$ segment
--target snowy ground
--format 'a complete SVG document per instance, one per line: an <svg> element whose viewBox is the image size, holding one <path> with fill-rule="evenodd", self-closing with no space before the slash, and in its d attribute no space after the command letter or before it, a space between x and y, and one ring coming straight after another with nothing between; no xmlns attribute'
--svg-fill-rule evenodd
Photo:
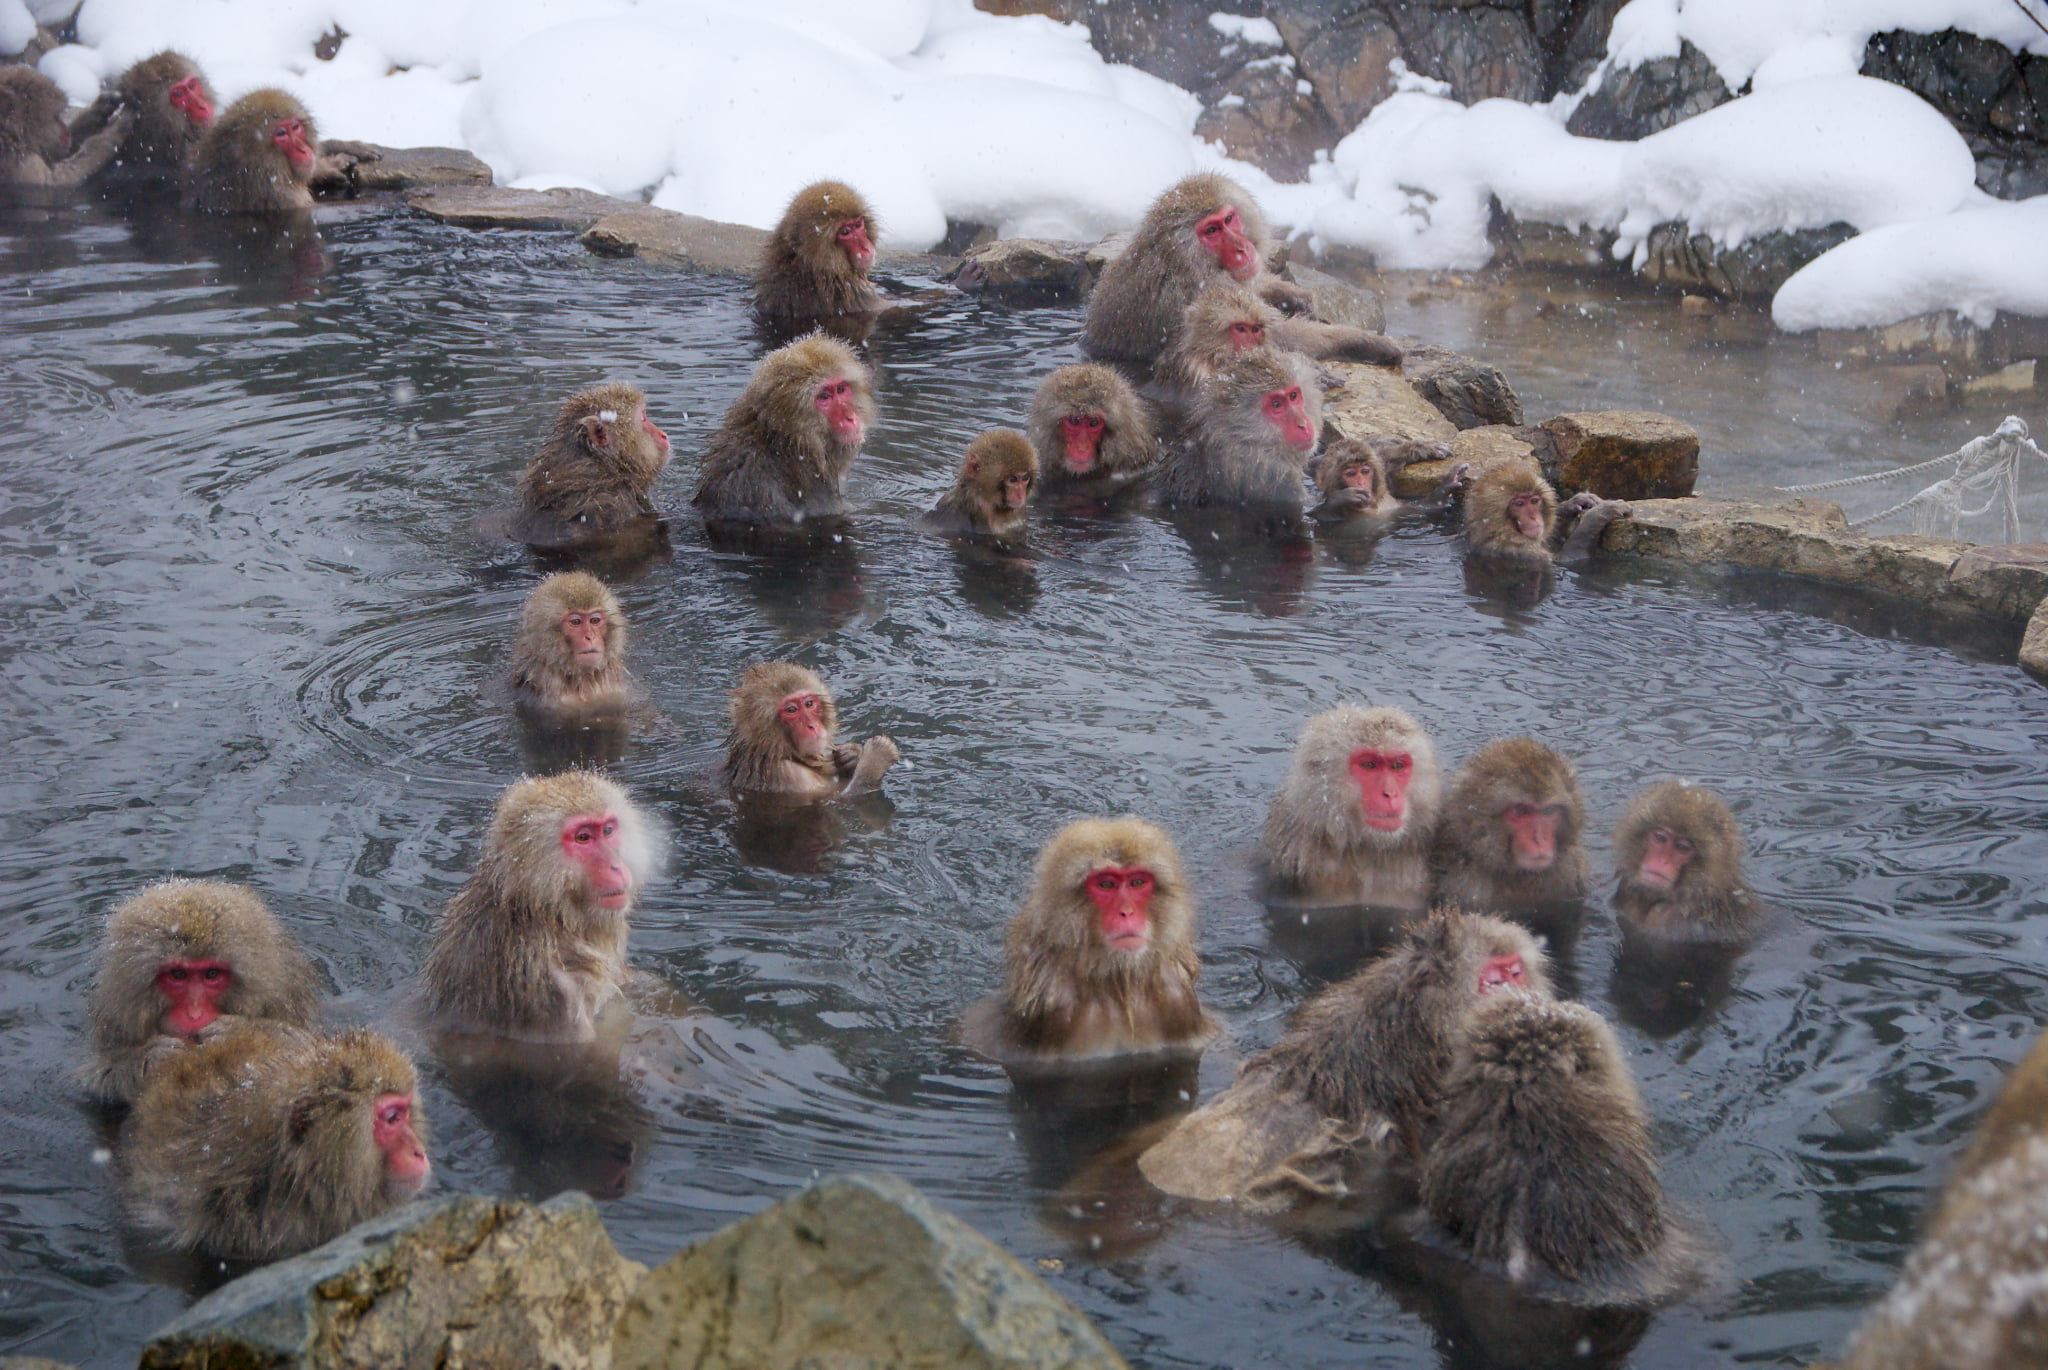
<svg viewBox="0 0 2048 1370"><path fill-rule="evenodd" d="M1877 324L1944 306L1985 322L1996 309L2048 315L2048 198L2004 205L1975 190L1970 151L1940 114L1908 91L1854 74L1872 32L1960 28L2017 48L2048 53L2048 36L2008 0L1632 0L1615 19L1608 67L1670 55L1689 39L1745 97L1633 144L1574 138L1563 124L1582 91L1541 107L1494 99L1466 109L1415 75L1318 163L1306 185L1280 186L1193 138L1198 101L1157 77L1100 60L1080 26L981 14L966 0L177 0L84 0L76 43L47 54L40 66L81 104L131 61L173 45L200 61L225 99L268 84L290 88L310 106L324 134L391 144L467 146L511 186L579 185L727 221L770 226L795 188L827 175L853 182L875 202L888 245L917 250L938 241L949 218L995 224L1003 233L1087 239L1134 223L1157 191L1195 169L1224 168L1247 183L1277 222L1314 241L1368 249L1387 267L1470 267L1486 262L1489 196L1522 218L1616 230L1619 257L1637 253L1654 225L1677 218L1723 242L1846 220L1864 232L1792 278L1774 304L1786 329ZM19 51L39 18L63 14L75 0L0 0L0 51ZM1254 47L1278 42L1270 23L1217 15L1213 27ZM314 42L337 26L348 35L331 61L314 57Z"/></svg>

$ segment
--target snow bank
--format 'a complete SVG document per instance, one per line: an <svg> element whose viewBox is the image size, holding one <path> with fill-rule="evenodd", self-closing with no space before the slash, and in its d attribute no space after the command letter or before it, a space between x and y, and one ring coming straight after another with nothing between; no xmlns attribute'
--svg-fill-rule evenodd
<svg viewBox="0 0 2048 1370"><path fill-rule="evenodd" d="M1845 242L1812 262L1787 281L1773 301L1773 318L1779 327L1792 331L1826 328L1880 326L1920 314L1946 309L1988 326L1998 310L2048 317L2048 195L2027 200L1966 209L1940 218L1882 228Z"/></svg>

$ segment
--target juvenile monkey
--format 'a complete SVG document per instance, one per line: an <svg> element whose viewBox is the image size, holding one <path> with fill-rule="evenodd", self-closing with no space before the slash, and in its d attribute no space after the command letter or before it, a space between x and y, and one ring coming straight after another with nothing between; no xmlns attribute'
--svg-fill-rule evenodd
<svg viewBox="0 0 2048 1370"><path fill-rule="evenodd" d="M72 133L64 118L66 99L53 80L28 65L0 66L0 185L75 187L108 165L135 122L133 111L116 111L105 126L72 149Z"/></svg>
<svg viewBox="0 0 2048 1370"><path fill-rule="evenodd" d="M1390 435L1380 435L1365 439L1342 438L1325 448L1310 473L1321 499L1308 513L1327 529L1362 522L1383 526L1408 506L1393 495L1388 472L1395 466L1445 458L1450 454L1449 446ZM1438 507L1465 487L1471 466L1461 463L1445 475L1436 490L1419 503L1425 508Z"/></svg>
<svg viewBox="0 0 2048 1370"><path fill-rule="evenodd" d="M513 685L520 708L545 714L617 712L627 707L634 683L623 662L628 628L616 595L595 576L579 571L553 574L536 586L525 602L513 651Z"/></svg>
<svg viewBox="0 0 2048 1370"><path fill-rule="evenodd" d="M219 102L198 66L178 52L164 50L130 66L73 127L73 136L104 127L119 110L132 110L133 124L112 162L96 180L168 180L177 177L213 120Z"/></svg>
<svg viewBox="0 0 2048 1370"><path fill-rule="evenodd" d="M610 382L578 391L562 403L546 442L530 460L518 483L524 539L547 545L574 545L600 538L636 521L654 517L655 509L648 493L671 457L669 438L650 418L642 391L628 383Z"/></svg>
<svg viewBox="0 0 2048 1370"><path fill-rule="evenodd" d="M794 196L765 246L754 284L755 309L765 320L782 321L876 312L882 307L881 297L869 280L880 232L868 203L854 189L837 181L820 181L803 188Z"/></svg>
<svg viewBox="0 0 2048 1370"><path fill-rule="evenodd" d="M1310 364L1298 356L1266 350L1244 353L1205 387L1193 408L1188 445L1168 461L1157 483L1163 503L1190 508L1238 508L1300 516L1304 506L1304 471L1315 452L1321 429L1321 393Z"/></svg>
<svg viewBox="0 0 2048 1370"><path fill-rule="evenodd" d="M312 209L313 199L309 186L316 167L318 138L310 115L298 100L280 89L262 89L239 98L203 134L187 167L185 197L188 208L206 214L279 214Z"/></svg>
<svg viewBox="0 0 2048 1370"><path fill-rule="evenodd" d="M1404 357L1401 349L1388 338L1362 330L1285 316L1248 289L1228 280L1205 286L1188 305L1155 371L1155 379L1165 386L1193 395L1244 352L1263 347L1301 353L1318 360L1398 366Z"/></svg>
<svg viewBox="0 0 2048 1370"><path fill-rule="evenodd" d="M842 483L876 415L868 372L844 343L814 332L764 357L707 448L694 501L709 525L790 526L846 514Z"/></svg>
<svg viewBox="0 0 2048 1370"><path fill-rule="evenodd" d="M1027 428L1041 465L1040 499L1049 499L1068 493L1107 496L1143 480L1158 463L1158 448L1151 416L1128 380L1113 368L1093 363L1061 367L1042 380L1034 396Z"/></svg>
<svg viewBox="0 0 2048 1370"><path fill-rule="evenodd" d="M1473 911L1515 913L1582 899L1589 883L1587 859L1579 838L1584 825L1584 803L1573 767L1566 758L1528 737L1519 737L1487 744L1464 765L1453 783L1436 834L1433 862L1437 872L1433 898Z"/></svg>
<svg viewBox="0 0 2048 1370"><path fill-rule="evenodd" d="M1613 901L1624 931L1665 941L1744 944L1752 940L1762 925L1762 912L1742 873L1742 838L1729 807L1709 790L1673 781L1652 787L1635 797L1615 833L1615 857L1619 884Z"/></svg>
<svg viewBox="0 0 2048 1370"><path fill-rule="evenodd" d="M854 798L880 789L883 776L901 755L893 740L880 734L857 745L836 743L838 716L833 696L816 673L788 662L761 662L749 667L729 697L728 714L731 729L723 774L735 792L784 795L802 798Z"/></svg>
<svg viewBox="0 0 2048 1370"><path fill-rule="evenodd" d="M1030 890L1005 935L1005 990L969 1011L962 1036L974 1048L1000 1061L1077 1059L1166 1050L1199 1051L1221 1032L1200 1004L1196 988L1200 972L1193 899L1171 840L1156 826L1129 815L1116 819L1085 819L1067 825L1041 850Z"/></svg>
<svg viewBox="0 0 2048 1370"><path fill-rule="evenodd" d="M1420 907L1429 891L1428 855L1442 798L1441 775L1432 743L1412 717L1397 708L1361 708L1345 705L1314 717L1302 731L1287 780L1271 806L1263 831L1262 852L1273 882L1284 893L1305 904Z"/></svg>
<svg viewBox="0 0 2048 1370"><path fill-rule="evenodd" d="M1464 526L1469 556L1508 565L1547 566L1554 560L1551 546L1557 532L1560 510L1555 492L1530 463L1504 460L1483 470L1473 479L1464 501ZM1564 506L1563 512L1576 520L1554 559L1568 566L1587 562L1608 524L1630 512L1627 503L1582 492Z"/></svg>
<svg viewBox="0 0 2048 1370"><path fill-rule="evenodd" d="M505 791L495 809L477 870L443 912L422 974L423 1004L437 1028L538 1042L587 1042L596 1038L598 1016L623 991L629 911L652 866L652 849L640 815L623 789L591 771L522 780Z"/></svg>
<svg viewBox="0 0 2048 1370"><path fill-rule="evenodd" d="M139 1225L174 1246L232 1259L269 1260L302 1252L414 1197L431 1176L415 1071L409 1059L383 1036L363 1029L325 1037L276 1024L265 1024L172 1056L152 1075L123 1133L118 1172L125 1205Z"/></svg>
<svg viewBox="0 0 2048 1370"><path fill-rule="evenodd" d="M925 525L937 532L975 534L1012 541L1022 538L1028 521L1030 495L1039 473L1039 462L1030 442L1016 430L1000 429L981 434L970 445L953 486L924 518Z"/></svg>
<svg viewBox="0 0 2048 1370"><path fill-rule="evenodd" d="M88 1006L93 1058L87 1073L87 1088L104 1103L133 1103L148 1073L179 1048L220 1038L252 1019L302 1027L312 1025L318 1011L315 970L288 933L252 890L220 881L169 880L147 887L115 908L106 921Z"/></svg>

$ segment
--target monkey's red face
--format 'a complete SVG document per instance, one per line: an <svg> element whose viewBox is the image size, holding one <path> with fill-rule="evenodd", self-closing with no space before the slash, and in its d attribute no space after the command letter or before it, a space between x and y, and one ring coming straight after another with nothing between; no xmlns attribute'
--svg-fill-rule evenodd
<svg viewBox="0 0 2048 1370"><path fill-rule="evenodd" d="M1260 265L1258 255L1244 229L1238 210L1234 205L1225 205L1198 221L1195 227L1197 241L1214 256L1219 267L1235 280L1247 281L1257 274Z"/></svg>
<svg viewBox="0 0 2048 1370"><path fill-rule="evenodd" d="M1662 890L1673 890L1687 865L1696 855L1695 845L1682 835L1663 827L1656 827L1646 835L1643 855L1636 873L1638 882Z"/></svg>
<svg viewBox="0 0 2048 1370"><path fill-rule="evenodd" d="M1540 495L1534 492L1524 492L1513 497L1508 504L1509 515L1522 535L1532 541L1541 542L1545 537L1543 510L1543 503Z"/></svg>
<svg viewBox="0 0 2048 1370"><path fill-rule="evenodd" d="M843 378L833 378L822 383L814 394L814 405L827 424L835 440L846 445L857 444L863 438L864 424L858 410L857 398L853 383Z"/></svg>
<svg viewBox="0 0 2048 1370"><path fill-rule="evenodd" d="M818 694L806 691L792 694L784 698L778 708L778 719L792 747L799 755L813 757L823 755L830 747L830 737L825 722L823 702Z"/></svg>
<svg viewBox="0 0 2048 1370"><path fill-rule="evenodd" d="M633 875L625 861L619 819L615 813L572 815L562 826L560 840L564 858L580 871L592 900L605 909L616 911L626 909L632 897Z"/></svg>
<svg viewBox="0 0 2048 1370"><path fill-rule="evenodd" d="M194 128L203 128L210 123L214 115L214 109L207 97L199 77L195 75L184 78L172 85L167 92L167 99L171 105L182 113Z"/></svg>
<svg viewBox="0 0 2048 1370"><path fill-rule="evenodd" d="M670 450L670 440L664 431L654 424L644 408L640 412L639 421L643 431L646 435L665 456Z"/></svg>
<svg viewBox="0 0 2048 1370"><path fill-rule="evenodd" d="M234 981L230 964L220 960L171 959L161 963L155 982L168 1004L161 1021L164 1032L192 1038L220 1016L219 1001Z"/></svg>
<svg viewBox="0 0 2048 1370"><path fill-rule="evenodd" d="M304 122L294 117L287 117L278 120L273 127L270 139L284 154L294 168L310 167L314 155Z"/></svg>
<svg viewBox="0 0 2048 1370"><path fill-rule="evenodd" d="M1298 385L1266 392L1261 401L1261 412L1274 427L1285 444L1293 449L1305 451L1313 448L1317 439L1308 417L1302 390Z"/></svg>
<svg viewBox="0 0 2048 1370"><path fill-rule="evenodd" d="M1409 752L1359 748L1349 758L1349 771L1359 791L1365 825L1376 831L1394 833L1401 831L1406 819L1405 792L1413 775L1413 758Z"/></svg>
<svg viewBox="0 0 2048 1370"><path fill-rule="evenodd" d="M1239 320L1232 323L1229 329L1229 336L1234 351L1242 352L1262 346L1266 340L1263 325L1254 321Z"/></svg>
<svg viewBox="0 0 2048 1370"><path fill-rule="evenodd" d="M1027 473L1019 473L1005 478L1001 483L999 498L1000 508L1005 511L1015 511L1025 508L1033 483L1033 477Z"/></svg>
<svg viewBox="0 0 2048 1370"><path fill-rule="evenodd" d="M605 638L607 619L601 608L587 611L570 611L561 620L561 631L571 653L574 664L580 669L601 670L606 663Z"/></svg>
<svg viewBox="0 0 2048 1370"><path fill-rule="evenodd" d="M1091 871L1083 885L1097 909L1100 930L1104 942L1113 951L1130 954L1143 951L1149 942L1149 903L1156 887L1155 877L1150 870L1142 867L1103 866Z"/></svg>
<svg viewBox="0 0 2048 1370"><path fill-rule="evenodd" d="M1063 446L1063 462L1070 473L1078 475L1091 471L1098 459L1099 446L1105 431L1105 420L1102 414L1089 412L1075 412L1065 416L1058 422Z"/></svg>
<svg viewBox="0 0 2048 1370"><path fill-rule="evenodd" d="M864 271L871 266L875 256L875 249L869 235L867 223L864 217L854 217L841 221L836 227L835 240L856 267Z"/></svg>
<svg viewBox="0 0 2048 1370"><path fill-rule="evenodd" d="M371 1126L373 1143L384 1157L387 1193L396 1198L410 1198L424 1186L431 1172L431 1165L413 1124L414 1098L408 1094L390 1093L378 1097L372 1105Z"/></svg>
<svg viewBox="0 0 2048 1370"><path fill-rule="evenodd" d="M1372 466L1360 463L1347 466L1340 472L1340 482L1343 488L1365 491L1369 495L1374 492L1375 478Z"/></svg>
<svg viewBox="0 0 2048 1370"><path fill-rule="evenodd" d="M1521 800L1508 805L1502 812L1502 819L1509 829L1512 860L1519 871L1536 872L1549 869L1556 859L1558 834L1566 812L1562 804L1537 805Z"/></svg>
<svg viewBox="0 0 2048 1370"><path fill-rule="evenodd" d="M1528 988L1528 979L1526 966L1520 954L1508 953L1489 957L1481 966L1476 986L1477 992L1481 997L1504 988Z"/></svg>

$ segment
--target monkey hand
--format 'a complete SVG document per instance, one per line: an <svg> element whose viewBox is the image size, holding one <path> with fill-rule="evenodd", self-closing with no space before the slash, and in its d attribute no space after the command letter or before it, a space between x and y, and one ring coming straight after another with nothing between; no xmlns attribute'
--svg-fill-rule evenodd
<svg viewBox="0 0 2048 1370"><path fill-rule="evenodd" d="M832 761L835 771L843 776L851 774L856 768L862 755L861 746L849 743L835 744L832 750Z"/></svg>
<svg viewBox="0 0 2048 1370"><path fill-rule="evenodd" d="M1446 474L1439 486L1437 493L1442 496L1447 497L1461 493L1469 489L1472 483L1472 465L1468 462L1461 462Z"/></svg>
<svg viewBox="0 0 2048 1370"><path fill-rule="evenodd" d="M900 750L891 738L878 734L860 745L859 761L844 793L848 798L879 790L883 775L901 756Z"/></svg>
<svg viewBox="0 0 2048 1370"><path fill-rule="evenodd" d="M1565 565L1578 565L1590 559L1592 552L1608 525L1631 512L1626 501L1604 499L1583 491L1568 503L1567 509L1575 508L1579 516L1558 558Z"/></svg>
<svg viewBox="0 0 2048 1370"><path fill-rule="evenodd" d="M331 188L353 184L355 168L362 163L381 160L381 154L373 145L347 140L324 140L315 161L311 181L315 187Z"/></svg>
<svg viewBox="0 0 2048 1370"><path fill-rule="evenodd" d="M1562 507L1560 512L1573 517L1581 516L1601 503L1601 497L1590 491L1582 491L1569 499Z"/></svg>
<svg viewBox="0 0 2048 1370"><path fill-rule="evenodd" d="M1297 285L1276 276L1268 276L1259 283L1258 293L1262 299L1285 315L1314 318L1313 300L1309 293Z"/></svg>
<svg viewBox="0 0 2048 1370"><path fill-rule="evenodd" d="M1325 502L1323 508L1329 516L1345 518L1371 512L1377 507L1376 496L1370 491L1353 488L1335 490Z"/></svg>

